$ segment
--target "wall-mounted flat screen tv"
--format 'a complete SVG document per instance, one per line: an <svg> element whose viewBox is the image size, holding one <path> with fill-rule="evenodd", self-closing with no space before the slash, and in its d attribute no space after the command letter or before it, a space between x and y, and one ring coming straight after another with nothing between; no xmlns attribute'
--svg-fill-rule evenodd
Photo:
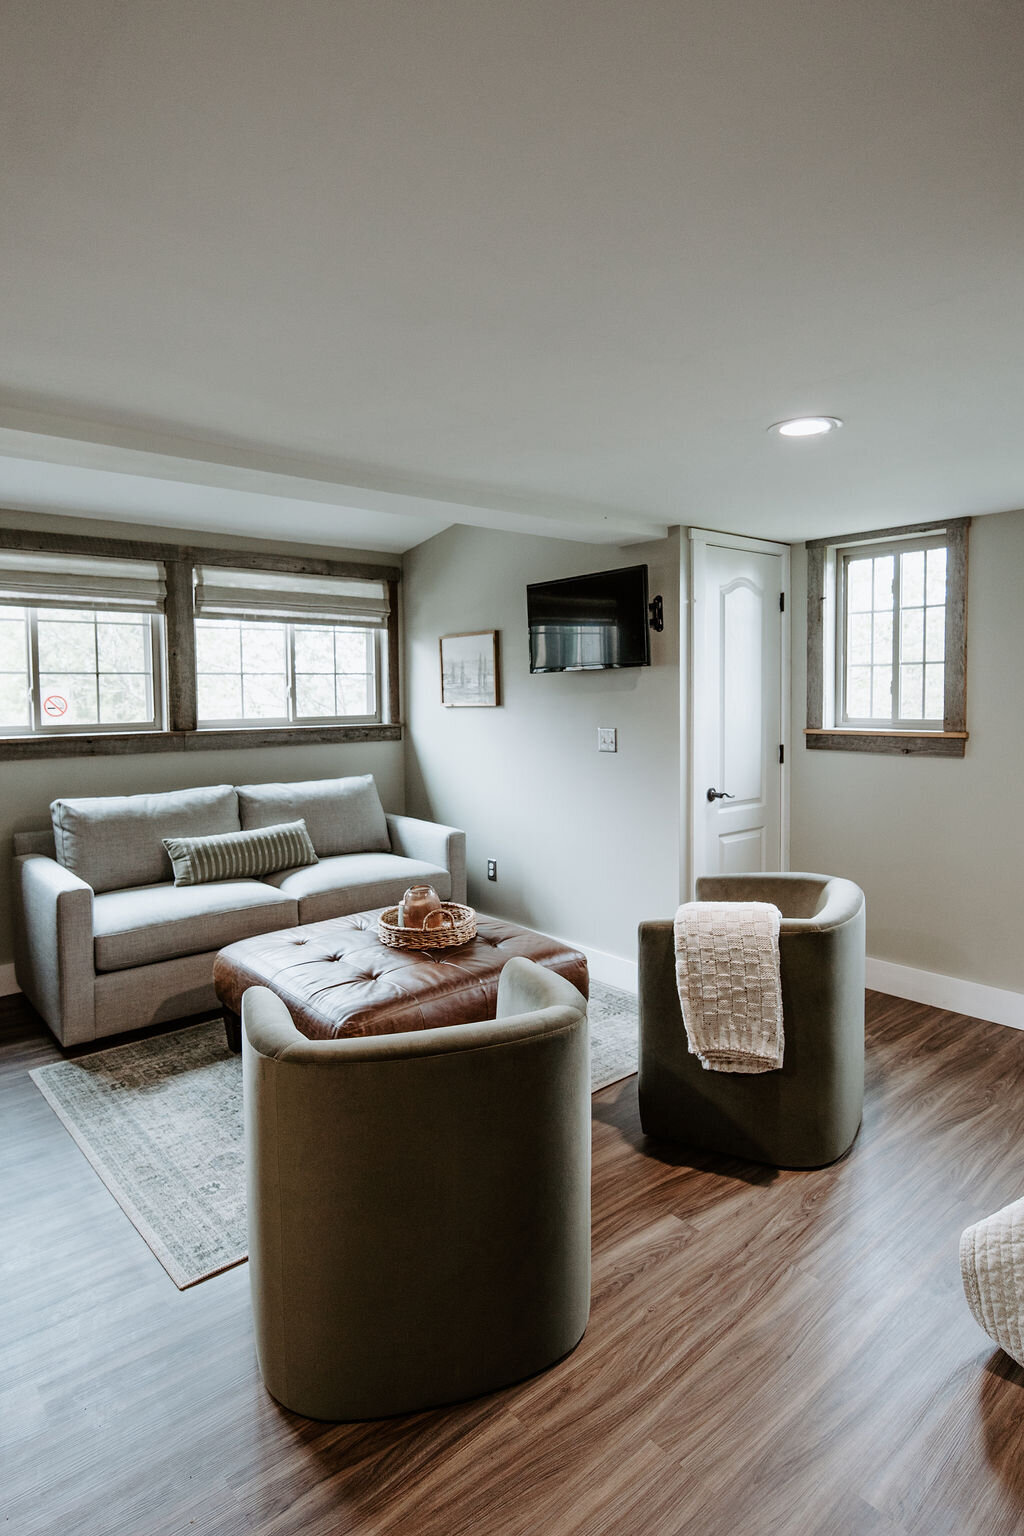
<svg viewBox="0 0 1024 1536"><path fill-rule="evenodd" d="M648 603L648 566L637 566L527 586L527 600L531 673L649 666L651 660Z"/></svg>

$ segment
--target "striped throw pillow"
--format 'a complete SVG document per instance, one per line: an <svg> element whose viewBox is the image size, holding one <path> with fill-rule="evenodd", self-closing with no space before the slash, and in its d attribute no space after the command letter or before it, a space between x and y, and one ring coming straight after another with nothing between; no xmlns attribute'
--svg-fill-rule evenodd
<svg viewBox="0 0 1024 1536"><path fill-rule="evenodd" d="M254 878L281 870L316 864L318 860L303 819L292 822L252 830L186 838L163 838L162 842L172 862L175 886L194 885L229 879Z"/></svg>

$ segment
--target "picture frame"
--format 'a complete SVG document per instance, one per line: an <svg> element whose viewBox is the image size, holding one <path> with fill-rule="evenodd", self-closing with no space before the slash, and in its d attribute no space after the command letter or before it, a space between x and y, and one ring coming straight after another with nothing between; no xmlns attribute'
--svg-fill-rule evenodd
<svg viewBox="0 0 1024 1536"><path fill-rule="evenodd" d="M498 632L492 631L466 632L440 636L441 704L449 708L498 707L500 700L499 656Z"/></svg>

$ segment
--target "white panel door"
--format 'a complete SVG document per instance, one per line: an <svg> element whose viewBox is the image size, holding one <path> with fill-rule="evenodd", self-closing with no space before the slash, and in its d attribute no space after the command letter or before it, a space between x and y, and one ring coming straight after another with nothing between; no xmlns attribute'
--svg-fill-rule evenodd
<svg viewBox="0 0 1024 1536"><path fill-rule="evenodd" d="M784 744L783 614L779 600L787 585L786 554L760 542L730 538L717 544L709 533L693 544L693 674L692 817L694 874L739 874L784 868L782 756Z"/></svg>

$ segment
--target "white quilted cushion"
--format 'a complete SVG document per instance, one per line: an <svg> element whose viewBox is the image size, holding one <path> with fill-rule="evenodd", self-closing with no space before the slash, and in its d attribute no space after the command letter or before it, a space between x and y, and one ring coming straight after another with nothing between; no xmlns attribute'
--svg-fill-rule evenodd
<svg viewBox="0 0 1024 1536"><path fill-rule="evenodd" d="M1019 1199L965 1230L960 1239L960 1262L964 1290L973 1316L986 1333L1019 1364L1024 1364L1024 1199Z"/></svg>

